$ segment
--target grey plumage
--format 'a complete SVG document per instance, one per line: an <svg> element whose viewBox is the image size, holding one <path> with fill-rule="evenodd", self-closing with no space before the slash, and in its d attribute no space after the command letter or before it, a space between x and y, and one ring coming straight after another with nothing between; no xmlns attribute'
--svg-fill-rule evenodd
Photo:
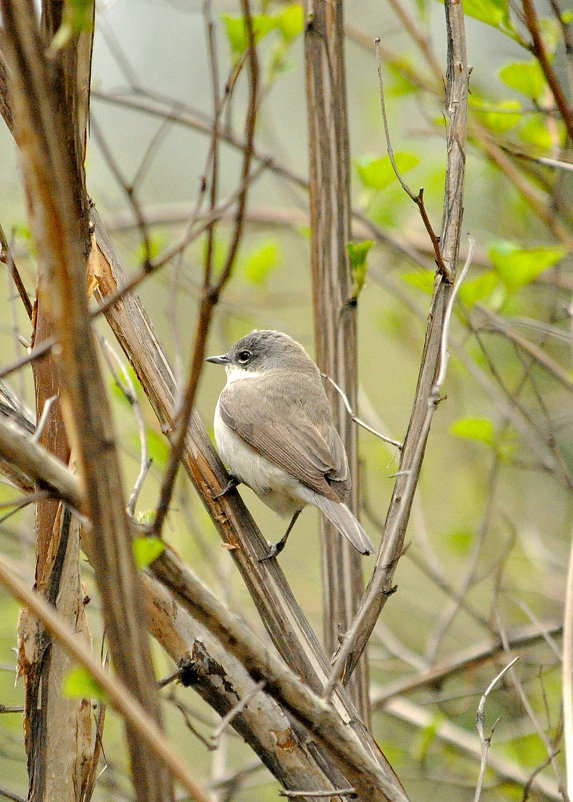
<svg viewBox="0 0 573 802"><path fill-rule="evenodd" d="M215 415L215 435L222 458L230 467L231 473L254 490L265 503L280 514L295 515L308 503L316 505L361 554L370 554L374 549L366 533L344 502L350 491L351 482L345 448L334 425L331 409L317 367L300 344L281 332L264 330L252 332L238 342L224 355L208 360L226 366L227 383L220 396Z"/></svg>

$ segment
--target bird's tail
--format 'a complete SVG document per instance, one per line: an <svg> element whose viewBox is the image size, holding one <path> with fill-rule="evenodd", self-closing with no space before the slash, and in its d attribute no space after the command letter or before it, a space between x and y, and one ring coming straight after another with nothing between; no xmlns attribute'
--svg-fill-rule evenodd
<svg viewBox="0 0 573 802"><path fill-rule="evenodd" d="M352 545L360 553L366 555L370 554L374 552L374 547L364 529L347 506L342 502L334 501L314 492L312 503L320 509L324 514L338 530L341 534L345 536Z"/></svg>

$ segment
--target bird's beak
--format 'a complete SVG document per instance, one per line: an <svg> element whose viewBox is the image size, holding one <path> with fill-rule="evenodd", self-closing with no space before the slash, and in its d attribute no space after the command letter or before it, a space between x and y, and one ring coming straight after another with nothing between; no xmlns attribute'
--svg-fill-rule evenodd
<svg viewBox="0 0 573 802"><path fill-rule="evenodd" d="M230 360L228 356L224 354L224 355L213 356L206 358L206 361L217 364L224 365L228 364Z"/></svg>

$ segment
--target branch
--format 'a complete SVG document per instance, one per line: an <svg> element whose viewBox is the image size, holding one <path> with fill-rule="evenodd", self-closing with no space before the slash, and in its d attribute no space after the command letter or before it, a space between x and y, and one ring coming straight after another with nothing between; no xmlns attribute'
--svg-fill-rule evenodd
<svg viewBox="0 0 573 802"><path fill-rule="evenodd" d="M189 684L186 677L193 676L192 688L222 717L234 710L232 725L284 787L322 789L330 785L334 788L340 787L343 776L323 759L318 761L307 731L292 722L281 707L265 693L260 692L255 706L247 706L237 714L237 699L250 698L257 687L237 660L181 607L160 583L144 572L142 578L149 631L178 665L176 676L185 684ZM25 473L25 480L50 486L52 492L62 499L81 507L82 493L79 481L60 461L55 459L26 433L0 415L0 456L5 455L12 465ZM85 539L82 545L90 561L92 544ZM289 760L284 760L284 742L289 744ZM277 739L276 732L284 735Z"/></svg>
<svg viewBox="0 0 573 802"><path fill-rule="evenodd" d="M538 61L553 95L567 131L569 140L573 140L573 109L567 100L547 54L539 26L537 13L532 0L522 0L525 24L532 38L533 45L532 50Z"/></svg>
<svg viewBox="0 0 573 802"><path fill-rule="evenodd" d="M478 802L481 795L485 773L487 766L487 757L494 730L499 720L499 717L492 727L489 736L485 735L484 725L485 719L485 704L488 696L495 686L503 677L508 670L519 660L519 656L517 656L499 672L490 683L484 693L482 694L476 715L476 722L481 744L481 753L480 770L474 798L474 802Z"/></svg>
<svg viewBox="0 0 573 802"><path fill-rule="evenodd" d="M153 533L160 536L169 507L179 464L183 455L186 436L205 359L205 350L212 317L222 291L231 276L242 235L248 194L250 169L253 156L256 118L258 99L258 83L259 71L252 20L248 0L242 0L243 13L248 37L249 97L245 126L245 147L243 155L240 184L234 227L226 259L218 279L213 286L211 282L211 263L207 264L205 279L198 315L194 340L194 346L191 356L188 381L184 392L181 407L176 416L176 425L172 440L171 448L160 491L160 496L152 529Z"/></svg>
<svg viewBox="0 0 573 802"><path fill-rule="evenodd" d="M418 194L414 194L402 177L398 169L394 156L390 135L385 103L382 73L380 45L380 40L378 37L375 41L379 91L387 151L392 168L402 188L418 208L421 217L433 247L436 264L439 272L443 274L446 281L452 281L452 276L448 271L442 259L439 237L435 233L426 210L423 197L423 187L419 190Z"/></svg>
<svg viewBox="0 0 573 802"><path fill-rule="evenodd" d="M268 693L279 701L301 723L311 731L314 737L356 789L362 802L382 802L386 800L406 800L405 796L392 780L388 778L372 755L362 744L354 732L344 724L336 710L315 694L270 650L193 575L167 548L150 566L152 572L193 616L207 627L243 664L255 682L266 679Z"/></svg>
<svg viewBox="0 0 573 802"><path fill-rule="evenodd" d="M446 96L446 109L448 118L446 183L443 207L442 234L440 238L442 257L446 270L436 276L417 388L399 470L388 512L383 539L374 571L352 627L352 637L346 636L329 681L329 690L333 689L337 678L342 678L351 672L365 646L385 603L394 590L392 581L398 561L403 551L404 538L437 397L436 390L440 383L440 375L446 368L444 357L453 288L445 276L455 276L463 211L463 200L467 114L467 99L469 75L466 55L463 10L460 4L446 0L445 8L448 33L448 62Z"/></svg>
<svg viewBox="0 0 573 802"><path fill-rule="evenodd" d="M88 311L86 287L86 259L90 243L81 149L77 130L71 130L75 119L58 99L52 64L48 64L43 41L38 30L34 3L30 0L15 3L2 0L4 39L12 82L16 139L19 146L31 228L34 233L40 268L44 275L40 290L60 346L63 395L70 413L67 422L69 437L73 440L86 491L86 505L99 545L94 551L94 568L102 602L105 625L115 669L157 724L161 718L144 621L143 598L131 548L128 520L121 494L122 484L105 388L99 370L93 330ZM139 732L126 726L137 799L173 799L172 779Z"/></svg>
<svg viewBox="0 0 573 802"><path fill-rule="evenodd" d="M196 802L212 802L211 798L198 786L153 719L149 716L136 698L124 683L104 670L99 662L78 642L76 633L72 629L53 608L36 593L27 588L22 581L17 578L17 568L4 559L0 561L0 582L10 593L39 618L50 632L79 663L85 667L108 696L114 708L122 714L150 749L179 781Z"/></svg>
<svg viewBox="0 0 573 802"><path fill-rule="evenodd" d="M570 548L564 605L564 618L562 672L563 684L562 694L563 704L563 729L566 764L566 781L568 797L573 800L573 543Z"/></svg>
<svg viewBox="0 0 573 802"><path fill-rule="evenodd" d="M277 561L260 563L258 559L266 554L267 544L238 495L234 494L213 499L226 484L226 473L196 412L191 415L184 460L187 471L241 575L273 642L287 664L316 692L321 691L328 678L330 663L302 611ZM172 368L139 298L133 293L107 309L106 318L133 367L163 430L169 430L172 425L176 387ZM94 209L93 218L100 249L99 294L102 299L112 296L124 279L124 273L114 254L111 244ZM360 720L344 689L337 688L335 702L340 716L375 756L387 774L401 791L399 781L369 732Z"/></svg>

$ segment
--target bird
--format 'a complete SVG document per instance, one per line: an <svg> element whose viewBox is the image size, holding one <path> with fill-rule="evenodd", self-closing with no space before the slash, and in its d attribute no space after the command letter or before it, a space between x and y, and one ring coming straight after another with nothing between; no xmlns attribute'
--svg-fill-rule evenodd
<svg viewBox="0 0 573 802"><path fill-rule="evenodd" d="M235 343L225 354L208 357L207 362L225 366L227 382L219 397L214 414L214 430L217 447L223 462L229 467L230 477L228 484L215 498L219 498L241 483L248 485L266 505L282 516L292 516L285 535L270 548L263 560L275 557L281 552L302 509L309 504L318 508L361 555L371 554L375 549L364 529L346 504L351 485L351 480L345 448L334 424L331 407L324 389L318 367L300 344L287 334L272 330L254 330Z"/></svg>

